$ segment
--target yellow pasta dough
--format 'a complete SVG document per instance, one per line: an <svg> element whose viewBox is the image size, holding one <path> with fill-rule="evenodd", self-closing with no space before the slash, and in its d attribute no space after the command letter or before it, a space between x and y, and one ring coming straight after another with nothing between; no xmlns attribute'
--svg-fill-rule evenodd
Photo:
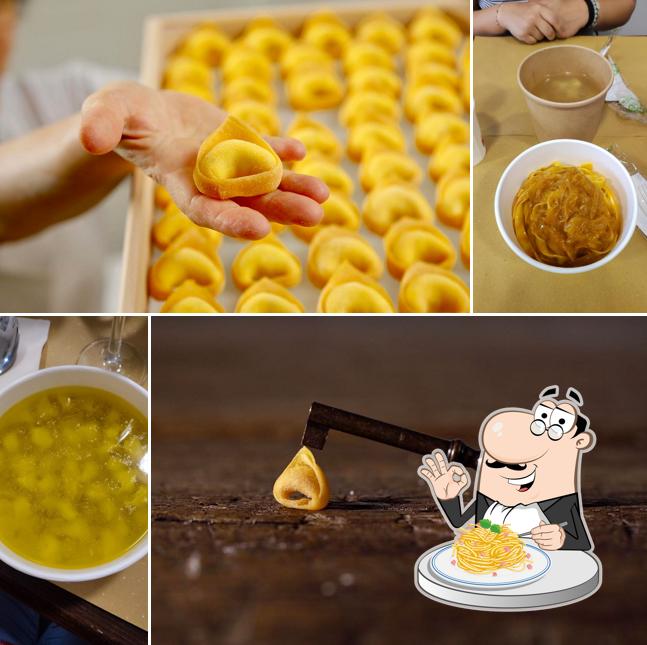
<svg viewBox="0 0 647 645"><path fill-rule="evenodd" d="M165 69L163 86L168 89L174 89L179 86L187 85L195 85L210 88L214 85L213 73L208 65L196 59L186 56L173 56L168 62Z"/></svg>
<svg viewBox="0 0 647 645"><path fill-rule="evenodd" d="M374 190L365 198L362 210L364 222L367 228L378 235L384 235L395 222L405 217L426 221L432 221L434 217L433 209L423 194L414 186L406 184L392 184Z"/></svg>
<svg viewBox="0 0 647 645"><path fill-rule="evenodd" d="M215 67L219 65L225 52L227 51L231 44L229 37L220 30L216 25L210 24L205 24L198 27L187 36L180 49L180 53L199 61L211 67Z"/></svg>
<svg viewBox="0 0 647 645"><path fill-rule="evenodd" d="M392 276L400 280L408 268L417 262L424 262L450 269L454 266L456 259L456 252L449 238L430 222L417 220L409 218L404 218L392 225L384 238L384 244L387 261L387 267Z"/></svg>
<svg viewBox="0 0 647 645"><path fill-rule="evenodd" d="M286 507L314 511L321 510L327 506L329 499L329 486L325 474L317 464L311 451L306 447L302 447L277 479L273 487L273 496L278 503Z"/></svg>
<svg viewBox="0 0 647 645"><path fill-rule="evenodd" d="M415 42L424 42L433 41L442 43L447 46L453 48L457 48L463 37L463 33L459 27L451 17L435 8L423 9L411 22L409 26L409 38Z"/></svg>
<svg viewBox="0 0 647 645"><path fill-rule="evenodd" d="M317 313L394 313L394 308L388 292L374 279L357 269L348 262L342 262L335 271L320 294L317 307Z"/></svg>
<svg viewBox="0 0 647 645"><path fill-rule="evenodd" d="M228 83L237 78L245 76L252 77L262 82L269 83L273 77L273 69L269 60L259 51L243 45L237 45L230 48L226 53L221 68L223 82Z"/></svg>
<svg viewBox="0 0 647 645"><path fill-rule="evenodd" d="M312 69L318 70L324 72L334 72L334 62L331 56L321 49L311 44L301 42L292 46L286 50L281 58L280 63L281 75L285 78L305 70Z"/></svg>
<svg viewBox="0 0 647 645"><path fill-rule="evenodd" d="M439 220L446 225L455 228L461 229L466 219L469 219L470 201L470 182L469 173L462 168L444 173L437 186L436 193L436 210Z"/></svg>
<svg viewBox="0 0 647 645"><path fill-rule="evenodd" d="M286 82L286 90L289 103L294 110L312 111L329 109L338 106L344 95L344 87L341 81L334 72L308 68L299 73L289 77Z"/></svg>
<svg viewBox="0 0 647 645"><path fill-rule="evenodd" d="M460 79L457 71L443 64L432 62L427 62L416 68L410 70L411 74L408 80L410 88L417 88L428 85L443 86L455 91L459 89Z"/></svg>
<svg viewBox="0 0 647 645"><path fill-rule="evenodd" d="M418 262L407 269L402 280L399 295L399 312L404 313L468 313L470 306L469 290L466 284L455 274L444 268L422 262Z"/></svg>
<svg viewBox="0 0 647 645"><path fill-rule="evenodd" d="M415 133L415 139L417 148L423 153L430 154L447 143L456 143L465 144L469 143L469 123L456 114L445 112L431 113L419 120L416 126Z"/></svg>
<svg viewBox="0 0 647 645"><path fill-rule="evenodd" d="M223 288L225 281L224 270L216 249L216 245L196 227L187 230L174 240L152 266L149 272L149 291L151 296L158 300L166 300L177 287L187 280L194 280L198 285L209 287L213 293L219 293Z"/></svg>
<svg viewBox="0 0 647 645"><path fill-rule="evenodd" d="M399 121L401 114L401 110L398 102L394 99L378 92L368 91L349 95L340 109L339 114L339 120L342 125L348 128L351 128L361 123L370 122L390 123Z"/></svg>
<svg viewBox="0 0 647 645"><path fill-rule="evenodd" d="M422 181L423 172L414 159L403 153L395 151L380 151L370 155L360 166L360 181L364 191L369 192L373 189L395 183L406 183L417 185Z"/></svg>
<svg viewBox="0 0 647 645"><path fill-rule="evenodd" d="M387 14L382 12L376 12L361 20L356 31L356 37L358 41L364 42L368 42L381 47L389 53L393 55L398 53L402 48L405 42L405 30L402 24Z"/></svg>
<svg viewBox="0 0 647 645"><path fill-rule="evenodd" d="M270 105L275 105L276 101L276 97L272 88L267 84L255 78L243 76L234 79L225 85L222 94L222 104L225 109L229 109L231 105L241 101L251 100Z"/></svg>
<svg viewBox="0 0 647 645"><path fill-rule="evenodd" d="M321 156L333 161L340 161L343 152L341 144L332 130L323 124L313 119L306 114L300 113L295 118L286 132L287 136L295 138L301 141L306 147L307 155L311 158L316 155Z"/></svg>
<svg viewBox="0 0 647 645"><path fill-rule="evenodd" d="M445 86L426 85L412 88L406 92L404 105L407 118L412 122L416 123L427 115L432 113L443 112L448 112L459 115L463 114L463 103L457 92Z"/></svg>
<svg viewBox="0 0 647 645"><path fill-rule="evenodd" d="M190 279L185 281L173 290L171 294L163 304L160 311L164 313L174 314L223 313L224 311L220 304L216 301L215 296L211 289L202 286L198 284L193 280Z"/></svg>
<svg viewBox="0 0 647 645"><path fill-rule="evenodd" d="M349 93L354 94L368 91L379 92L390 96L395 99L399 98L402 88L402 82L399 76L395 72L381 67L370 66L361 68L352 74L348 80L348 85Z"/></svg>
<svg viewBox="0 0 647 645"><path fill-rule="evenodd" d="M380 277L383 271L383 264L378 255L366 239L356 232L336 226L330 226L321 229L311 241L308 256L308 273L310 281L317 287L322 288L342 262L347 261L359 270L376 279Z"/></svg>
<svg viewBox="0 0 647 645"><path fill-rule="evenodd" d="M394 123L369 122L371 121L354 126L351 130L348 137L347 152L350 159L357 162L363 159L367 156L381 150L388 150L404 152L406 145L404 136L398 125Z"/></svg>
<svg viewBox="0 0 647 645"><path fill-rule="evenodd" d="M322 219L318 225L309 227L294 225L292 228L295 235L306 242L310 242L315 235L323 228L329 226L336 226L351 230L358 230L360 223L360 215L358 207L349 199L345 195L332 191L328 199L322 204L324 214Z"/></svg>
<svg viewBox="0 0 647 645"><path fill-rule="evenodd" d="M304 312L304 306L288 289L268 278L261 278L242 293L238 300L235 311L242 314L275 313L298 314Z"/></svg>
<svg viewBox="0 0 647 645"><path fill-rule="evenodd" d="M451 143L445 143L436 150L429 163L428 172L432 180L437 181L446 173L450 171L459 170L469 173L470 167L470 150L468 145Z"/></svg>
<svg viewBox="0 0 647 645"><path fill-rule="evenodd" d="M250 22L243 37L243 42L249 47L260 52L268 58L273 61L279 60L283 53L291 46L293 39L291 35L279 26L272 19L260 21L258 20Z"/></svg>
<svg viewBox="0 0 647 645"><path fill-rule="evenodd" d="M331 191L335 191L350 197L354 190L354 183L350 176L339 164L327 159L314 157L308 157L293 164L293 170L298 173L314 176L322 180L328 187Z"/></svg>
<svg viewBox="0 0 647 645"><path fill-rule="evenodd" d="M303 41L320 49L334 58L339 58L343 56L347 50L352 40L349 30L336 16L332 15L326 16L321 15L311 17L304 25L301 36Z"/></svg>
<svg viewBox="0 0 647 645"><path fill-rule="evenodd" d="M280 158L267 142L252 129L233 116L229 116L202 144L199 150L193 177L196 185L200 192L217 199L227 199L240 196L252 196L269 193L277 188L281 181L283 170Z"/></svg>
<svg viewBox="0 0 647 645"><path fill-rule="evenodd" d="M470 268L471 258L470 224L470 217L465 217L460 239L460 244L461 258L464 265L468 270Z"/></svg>
<svg viewBox="0 0 647 645"><path fill-rule="evenodd" d="M275 136L279 134L281 126L278 116L273 107L264 103L254 100L245 100L230 104L228 110L230 115L247 124L259 133L263 135Z"/></svg>
<svg viewBox="0 0 647 645"><path fill-rule="evenodd" d="M162 217L152 226L152 238L155 245L162 250L166 249L172 241L185 231L194 226L191 221L174 203L170 203L166 208Z"/></svg>
<svg viewBox="0 0 647 645"><path fill-rule="evenodd" d="M168 191L164 186L158 184L155 188L154 199L155 204L158 208L165 209L172 201L171 196Z"/></svg>
<svg viewBox="0 0 647 645"><path fill-rule="evenodd" d="M242 291L246 289L256 282L265 277L269 278L286 287L292 287L300 282L302 273L299 258L285 247L283 243L272 234L262 239L249 243L238 252L231 266L232 277L236 287Z"/></svg>
<svg viewBox="0 0 647 645"><path fill-rule="evenodd" d="M416 70L420 68L427 63L434 62L455 69L456 65L456 58L452 49L443 44L436 42L423 40L412 45L406 50L405 58L407 77L415 76Z"/></svg>
<svg viewBox="0 0 647 645"><path fill-rule="evenodd" d="M361 68L370 67L381 67L388 70L395 70L395 59L386 51L382 48L370 42L356 42L349 46L344 56L343 65L345 73L349 76Z"/></svg>

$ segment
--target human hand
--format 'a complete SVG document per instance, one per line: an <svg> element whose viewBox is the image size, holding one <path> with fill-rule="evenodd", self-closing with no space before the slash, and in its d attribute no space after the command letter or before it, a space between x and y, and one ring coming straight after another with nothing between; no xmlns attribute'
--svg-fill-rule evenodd
<svg viewBox="0 0 647 645"><path fill-rule="evenodd" d="M544 39L554 40L557 34L553 26L557 22L556 12L551 8L534 1L529 3L505 3L498 6L497 22L512 35L519 40L528 44L534 44Z"/></svg>
<svg viewBox="0 0 647 645"><path fill-rule="evenodd" d="M423 465L418 468L418 475L427 482L435 496L439 499L446 500L456 498L469 484L469 475L463 466L457 463L448 464L446 456L441 450L437 449L430 454L423 457Z"/></svg>
<svg viewBox="0 0 647 645"><path fill-rule="evenodd" d="M558 38L568 38L578 33L587 23L589 19L589 12L587 4L584 0L531 0L531 3L539 5L552 12L555 20L551 20L551 24Z"/></svg>
<svg viewBox="0 0 647 645"><path fill-rule="evenodd" d="M193 96L170 91L156 91L134 82L112 84L90 96L83 104L79 139L87 152L97 155L115 152L167 188L178 207L198 225L214 229L230 236L249 239L260 239L271 231L270 221L305 226L315 226L324 215L320 204L328 198L328 188L319 179L285 170L278 190L264 195L226 200L215 200L200 193L193 182L193 171L199 148L203 140L224 121L227 113L213 105ZM283 161L299 160L305 155L305 147L298 140L281 137L266 137L268 141Z"/></svg>
<svg viewBox="0 0 647 645"><path fill-rule="evenodd" d="M546 524L545 522L541 521L538 527L533 528L530 533L531 537L539 547L545 550L557 550L561 548L565 541L565 532L563 528L557 524Z"/></svg>

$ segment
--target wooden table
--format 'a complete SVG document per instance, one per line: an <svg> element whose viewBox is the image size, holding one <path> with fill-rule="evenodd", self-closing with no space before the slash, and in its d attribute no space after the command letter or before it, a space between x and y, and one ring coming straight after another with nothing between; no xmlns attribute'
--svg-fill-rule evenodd
<svg viewBox="0 0 647 645"><path fill-rule="evenodd" d="M643 279L647 266L647 238L637 229L630 243L619 256L607 265L591 272L570 276L554 274L536 269L513 254L500 235L494 216L494 194L501 175L510 162L519 154L537 142L524 98L517 84L516 75L519 64L533 49L565 43L540 44L530 47L510 37L492 38L478 37L474 43L474 97L477 115L487 151L485 159L474 168L473 228L474 246L474 309L481 312L647 312L647 282ZM643 176L647 176L647 126L622 119L607 105L603 121L594 142L604 148L616 142L627 155L640 163ZM644 61L647 57L647 37L616 37L610 52L629 87L647 104L647 77L644 72ZM575 37L566 42L599 50L606 41L606 37Z"/></svg>
<svg viewBox="0 0 647 645"><path fill-rule="evenodd" d="M647 629L644 583L647 521L646 416L647 327L640 319L566 318L410 319L264 319L174 320L158 318L152 320L152 357L155 376L152 574L153 632L156 643L289 644L371 644L450 642L514 643L627 642ZM309 513L279 507L270 495L273 481L297 450L310 401L316 399L428 433L460 438L474 445L481 420L492 410L505 405L530 405L541 387L553 382L581 387L599 445L584 457L583 480L584 513L605 571L602 587L594 597L572 606L544 612L518 614L506 621L499 615L455 609L423 598L413 586L413 569L419 554L452 536L416 471L418 456L333 432L317 458L330 480L332 501L325 511Z"/></svg>
<svg viewBox="0 0 647 645"><path fill-rule="evenodd" d="M0 587L37 611L42 615L92 643L115 643L134 644L147 642L148 614L148 563L146 557L124 571L104 579L80 583L51 583L25 575L0 562ZM43 352L42 367L74 363L82 348L94 339L109 335L111 317L51 317L48 341ZM124 338L134 345L146 357L148 349L148 326L146 317L127 319Z"/></svg>

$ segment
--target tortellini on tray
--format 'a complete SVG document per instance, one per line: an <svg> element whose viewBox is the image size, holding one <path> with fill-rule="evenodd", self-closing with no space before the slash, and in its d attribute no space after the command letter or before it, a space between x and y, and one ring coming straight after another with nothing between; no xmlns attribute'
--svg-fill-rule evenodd
<svg viewBox="0 0 647 645"><path fill-rule="evenodd" d="M304 306L290 291L270 278L262 278L254 283L241 294L236 305L235 312L245 314L275 313L298 314L304 312Z"/></svg>
<svg viewBox="0 0 647 645"><path fill-rule="evenodd" d="M399 103L390 96L374 91L365 91L349 95L339 110L339 121L344 127L351 128L361 123L376 121L382 123L397 123L402 115Z"/></svg>
<svg viewBox="0 0 647 645"><path fill-rule="evenodd" d="M461 30L452 18L437 8L431 7L422 10L411 22L409 26L409 37L412 42L440 42L453 49L458 46L463 37Z"/></svg>
<svg viewBox="0 0 647 645"><path fill-rule="evenodd" d="M295 235L306 242L310 242L317 233L322 229L329 226L336 226L355 231L359 229L360 223L360 216L359 209L353 201L347 198L344 194L336 192L331 192L330 196L322 205L324 214L322 219L318 225L308 227L293 225L292 229Z"/></svg>
<svg viewBox="0 0 647 645"><path fill-rule="evenodd" d="M271 86L255 78L243 76L235 79L226 84L223 90L221 102L223 107L227 109L239 102L248 100L255 101L269 105L275 105L276 101L276 96Z"/></svg>
<svg viewBox="0 0 647 645"><path fill-rule="evenodd" d="M178 55L171 58L167 63L164 74L163 85L166 89L173 89L183 85L194 85L209 88L213 86L214 78L212 70L206 63L187 56Z"/></svg>
<svg viewBox="0 0 647 645"><path fill-rule="evenodd" d="M178 287L174 289L161 308L161 313L184 314L194 314L203 313L208 314L219 313L223 313L224 309L216 300L214 293L210 288L199 285L193 280L189 279L181 283Z"/></svg>
<svg viewBox="0 0 647 645"><path fill-rule="evenodd" d="M454 114L461 115L464 109L462 101L457 92L445 86L439 85L425 85L418 87L414 87L407 91L404 104L405 108L405 114L410 121L416 123L429 114L440 112L449 112Z"/></svg>
<svg viewBox="0 0 647 645"><path fill-rule="evenodd" d="M370 155L360 166L360 180L363 190L368 193L374 189L394 183L403 183L417 185L422 181L422 170L416 161L404 153L391 151L380 151Z"/></svg>
<svg viewBox="0 0 647 645"><path fill-rule="evenodd" d="M313 176L322 180L328 187L331 191L335 191L350 197L354 190L354 184L353 180L350 176L339 164L325 158L309 158L307 157L303 160L295 163L292 168L295 172Z"/></svg>
<svg viewBox="0 0 647 645"><path fill-rule="evenodd" d="M465 221L469 220L470 200L470 180L468 171L459 169L448 172L442 176L437 186L436 201L436 212L440 221L446 225L454 228L461 229Z"/></svg>
<svg viewBox="0 0 647 645"><path fill-rule="evenodd" d="M385 13L381 12L374 12L361 20L356 29L356 39L361 42L369 42L382 48L392 55L397 54L402 48L405 42L406 37L405 28L401 23Z"/></svg>
<svg viewBox="0 0 647 645"><path fill-rule="evenodd" d="M255 100L243 100L229 105L229 111L230 117L235 117L249 126L262 135L277 136L281 130L281 126L279 118L273 107L265 103Z"/></svg>
<svg viewBox="0 0 647 645"><path fill-rule="evenodd" d="M339 58L343 56L352 42L352 37L348 28L333 12L319 12L309 17L304 24L301 35L302 41L318 48L325 52L330 56L334 58Z"/></svg>
<svg viewBox="0 0 647 645"><path fill-rule="evenodd" d="M273 487L273 496L279 504L291 508L314 511L321 510L327 506L329 499L329 485L323 470L318 466L312 453L305 445L298 452L282 473L278 477Z"/></svg>
<svg viewBox="0 0 647 645"><path fill-rule="evenodd" d="M340 103L344 95L344 85L334 71L330 71L313 68L306 68L298 74L289 77L286 82L286 89L289 102L293 109L307 111L325 110L335 107Z"/></svg>
<svg viewBox="0 0 647 645"><path fill-rule="evenodd" d="M225 53L231 45L231 39L225 34L215 25L206 23L198 27L187 36L178 52L201 62L211 67L215 67L219 65Z"/></svg>
<svg viewBox="0 0 647 645"><path fill-rule="evenodd" d="M399 295L399 312L404 313L469 313L470 303L469 290L466 284L454 273L436 265L419 262L408 268L402 279Z"/></svg>
<svg viewBox="0 0 647 645"><path fill-rule="evenodd" d="M440 113L431 113L419 120L416 126L415 133L415 139L417 148L422 152L430 155L447 143L469 144L469 123L459 116L455 114L444 112Z"/></svg>
<svg viewBox="0 0 647 645"><path fill-rule="evenodd" d="M245 45L239 44L230 48L225 54L221 68L222 78L225 84L230 82L239 77L251 77L268 84L273 78L273 69L270 62L267 57L260 52Z"/></svg>
<svg viewBox="0 0 647 645"><path fill-rule="evenodd" d="M262 17L251 21L247 26L243 38L243 42L249 47L260 52L268 58L273 61L279 60L285 51L291 46L293 39L289 33L277 25L275 21L268 17Z"/></svg>
<svg viewBox="0 0 647 645"><path fill-rule="evenodd" d="M286 134L301 141L306 146L306 155L309 159L315 156L323 157L332 161L338 161L342 158L343 150L342 145L332 130L325 125L313 119L306 114L300 113L295 118L288 128Z"/></svg>
<svg viewBox="0 0 647 645"><path fill-rule="evenodd" d="M348 78L348 90L349 94L355 94L367 91L380 92L390 96L394 99L399 99L402 89L402 82L399 76L394 72L384 68L371 66L358 69Z"/></svg>
<svg viewBox="0 0 647 645"><path fill-rule="evenodd" d="M350 76L355 72L360 69L368 67L381 67L388 70L395 70L395 60L386 50L379 46L369 42L358 42L356 41L349 46L344 56L343 65L345 73Z"/></svg>
<svg viewBox="0 0 647 645"><path fill-rule="evenodd" d="M405 217L426 221L433 221L434 217L433 209L423 194L414 186L407 184L391 184L374 190L365 198L362 211L364 222L368 229L377 234L383 236L395 222Z"/></svg>
<svg viewBox="0 0 647 645"><path fill-rule="evenodd" d="M431 158L428 167L428 173L432 180L437 181L445 174L451 171L461 171L469 173L470 169L470 149L468 145L446 142L436 150L434 154Z"/></svg>
<svg viewBox="0 0 647 645"><path fill-rule="evenodd" d="M389 123L371 122L369 121L355 126L351 130L348 137L347 149L347 153L350 159L356 162L361 161L365 155L381 150L391 150L404 152L406 147L406 143L404 135L402 131L396 123Z"/></svg>

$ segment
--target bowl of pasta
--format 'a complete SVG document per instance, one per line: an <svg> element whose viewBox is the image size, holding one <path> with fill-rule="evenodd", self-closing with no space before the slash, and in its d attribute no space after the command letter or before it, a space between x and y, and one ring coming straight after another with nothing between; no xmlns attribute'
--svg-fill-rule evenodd
<svg viewBox="0 0 647 645"><path fill-rule="evenodd" d="M553 273L572 274L587 272L605 265L618 255L628 243L636 227L637 211L637 195L629 174L621 162L609 152L594 144L580 140L562 139L540 143L524 151L511 162L501 176L495 195L495 215L498 228L505 242L518 257L536 268Z"/></svg>

